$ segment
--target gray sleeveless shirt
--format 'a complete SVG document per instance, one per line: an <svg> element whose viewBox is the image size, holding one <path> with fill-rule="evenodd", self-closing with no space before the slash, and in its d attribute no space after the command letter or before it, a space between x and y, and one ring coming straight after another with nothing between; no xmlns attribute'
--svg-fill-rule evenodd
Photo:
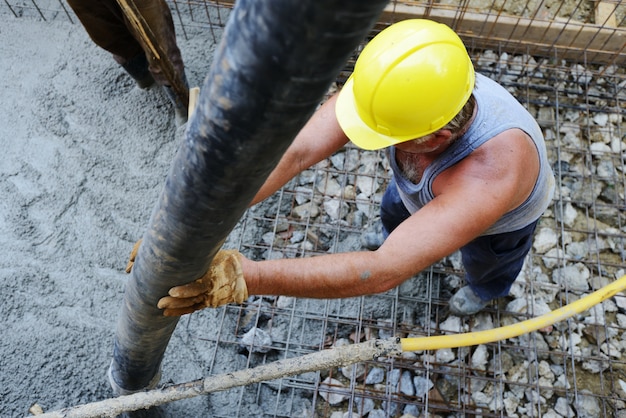
<svg viewBox="0 0 626 418"><path fill-rule="evenodd" d="M505 214L481 235L491 235L519 230L538 219L548 207L553 197L555 181L548 159L543 135L536 121L516 99L495 81L477 73L475 87L473 92L477 105L477 112L475 118L467 132L455 141L426 168L419 184L414 184L403 176L396 162L394 146L388 148L388 155L394 178L400 196L408 211L413 214L433 199L432 185L437 175L466 157L487 141L504 131L516 128L522 130L530 136L537 147L540 163L539 175L531 194L520 206Z"/></svg>

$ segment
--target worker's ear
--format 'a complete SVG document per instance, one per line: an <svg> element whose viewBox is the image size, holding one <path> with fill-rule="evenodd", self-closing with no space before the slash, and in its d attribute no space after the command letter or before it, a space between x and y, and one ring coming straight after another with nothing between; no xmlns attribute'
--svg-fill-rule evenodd
<svg viewBox="0 0 626 418"><path fill-rule="evenodd" d="M452 137L452 133L451 130L447 129L442 129L433 133L432 135L434 135L436 140L438 143L442 143L446 142Z"/></svg>

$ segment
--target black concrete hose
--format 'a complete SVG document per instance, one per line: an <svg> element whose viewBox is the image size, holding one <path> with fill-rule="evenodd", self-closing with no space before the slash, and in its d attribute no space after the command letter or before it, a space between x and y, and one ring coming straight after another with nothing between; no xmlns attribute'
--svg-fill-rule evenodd
<svg viewBox="0 0 626 418"><path fill-rule="evenodd" d="M164 317L156 305L171 287L187 283L204 274L214 256L245 211L249 203L293 139L311 115L353 51L369 32L387 3L381 0L274 0L270 1L238 0L231 14L210 71L202 87L197 106L166 180L164 188L154 209L127 285L117 327L112 360L109 370L109 379L116 395L125 395L154 387L158 383L161 360L177 323L177 318Z"/></svg>

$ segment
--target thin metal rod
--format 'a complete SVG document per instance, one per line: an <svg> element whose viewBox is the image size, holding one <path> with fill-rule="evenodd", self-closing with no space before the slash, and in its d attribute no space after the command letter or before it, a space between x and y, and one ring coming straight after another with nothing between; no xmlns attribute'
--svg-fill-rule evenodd
<svg viewBox="0 0 626 418"><path fill-rule="evenodd" d="M50 412L40 415L39 418L84 418L110 416L115 416L125 412L148 408L205 394L222 391L236 387L277 379L290 375L296 375L308 372L349 365L374 359L380 357L396 356L400 354L400 346L399 339L394 338L386 340L371 340L366 342L324 350L299 357L284 359L253 368L240 370L213 376L191 382L173 385L165 388L132 394L106 400Z"/></svg>

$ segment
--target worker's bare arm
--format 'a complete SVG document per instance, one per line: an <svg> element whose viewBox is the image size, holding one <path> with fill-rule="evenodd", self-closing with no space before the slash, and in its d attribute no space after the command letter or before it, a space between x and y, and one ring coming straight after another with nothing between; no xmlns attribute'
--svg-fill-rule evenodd
<svg viewBox="0 0 626 418"><path fill-rule="evenodd" d="M373 252L356 252L326 255L302 259L255 261L244 260L243 265L244 276L251 294L275 294L302 297L325 298L347 297L384 292L397 286L407 279L460 248L482 233L504 214L521 204L530 193L537 177L538 161L535 147L524 134L518 131L495 138L491 144L439 176L435 182L436 198L422 209L411 216L392 232L380 248Z"/></svg>
<svg viewBox="0 0 626 418"><path fill-rule="evenodd" d="M333 96L320 107L307 123L296 137L264 184L257 193L250 205L251 206L269 197L295 176L320 161L330 156L347 143L348 139L340 128L335 115L335 104L336 96Z"/></svg>
<svg viewBox="0 0 626 418"><path fill-rule="evenodd" d="M486 228L487 218L473 222L467 222L468 219L479 219L484 210L476 201L469 202L469 194L453 196L449 194L435 199L396 228L377 251L369 252L355 252L324 255L301 259L286 259L255 262L248 260L243 261L243 272L250 294L276 294L300 297L323 298L349 297L383 292L393 288L469 242Z"/></svg>
<svg viewBox="0 0 626 418"><path fill-rule="evenodd" d="M459 248L481 232L478 228L465 230L462 235L456 233L460 228L457 222L448 223L446 217L454 213L458 217L458 211L463 208L463 203L456 203L454 207L446 204L442 206L436 204L436 199L420 211L414 214L393 231L380 248L374 252L363 251L316 256L308 258L272 260L255 262L247 259L243 261L243 272L250 294L267 295L284 295L314 298L327 298L350 297L384 292L397 286L407 279Z"/></svg>

